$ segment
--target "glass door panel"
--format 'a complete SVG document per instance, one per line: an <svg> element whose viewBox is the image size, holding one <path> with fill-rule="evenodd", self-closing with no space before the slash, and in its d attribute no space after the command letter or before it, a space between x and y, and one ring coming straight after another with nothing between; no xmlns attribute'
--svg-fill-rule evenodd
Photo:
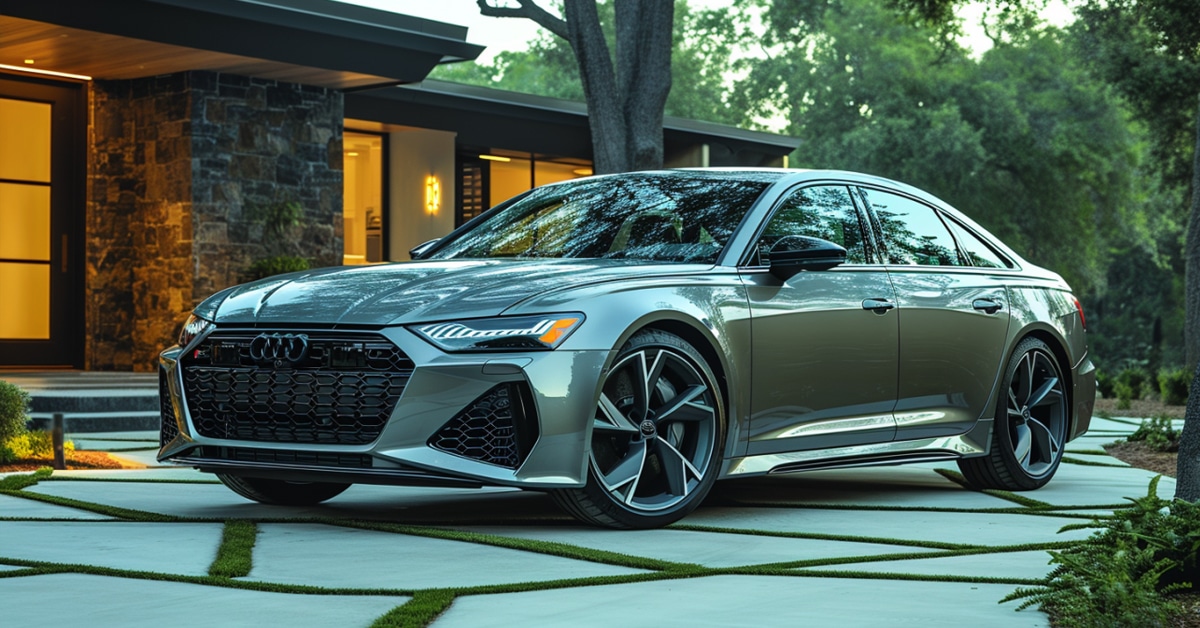
<svg viewBox="0 0 1200 628"><path fill-rule="evenodd" d="M12 295L19 305L0 309L0 339L45 340L50 339L50 275L51 209L50 204L51 104L0 98L0 163L0 256L0 286L6 295Z"/></svg>
<svg viewBox="0 0 1200 628"><path fill-rule="evenodd" d="M346 131L343 136L344 156L344 197L343 202L344 224L344 265L384 262L383 239L384 203L383 188L383 172L384 164L382 136L371 134Z"/></svg>

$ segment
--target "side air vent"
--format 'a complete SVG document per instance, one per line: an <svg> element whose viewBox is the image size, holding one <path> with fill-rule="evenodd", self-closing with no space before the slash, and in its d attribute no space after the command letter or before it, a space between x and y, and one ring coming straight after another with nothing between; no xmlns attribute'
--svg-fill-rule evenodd
<svg viewBox="0 0 1200 628"><path fill-rule="evenodd" d="M160 447L172 442L179 434L178 426L172 404L166 377L166 371L160 367L159 372L160 424Z"/></svg>
<svg viewBox="0 0 1200 628"><path fill-rule="evenodd" d="M524 461L537 437L537 422L528 385L523 382L498 384L470 404L442 427L428 442L431 447L464 457L508 468L515 469Z"/></svg>

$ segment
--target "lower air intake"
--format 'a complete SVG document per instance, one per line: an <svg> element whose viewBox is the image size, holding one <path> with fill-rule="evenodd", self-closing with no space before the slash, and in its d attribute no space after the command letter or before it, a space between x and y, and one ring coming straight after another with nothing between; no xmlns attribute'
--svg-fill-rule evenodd
<svg viewBox="0 0 1200 628"><path fill-rule="evenodd" d="M532 400L527 384L522 382L499 384L477 399L444 425L428 442L431 447L464 457L503 467L515 469L523 462L537 436Z"/></svg>

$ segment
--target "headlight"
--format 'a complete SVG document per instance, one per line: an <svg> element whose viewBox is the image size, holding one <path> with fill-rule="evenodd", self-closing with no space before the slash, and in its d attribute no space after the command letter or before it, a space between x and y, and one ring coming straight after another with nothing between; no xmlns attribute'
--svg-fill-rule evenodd
<svg viewBox="0 0 1200 628"><path fill-rule="evenodd" d="M179 347L186 347L198 336L205 332L213 323L194 314L190 314L182 328L178 340Z"/></svg>
<svg viewBox="0 0 1200 628"><path fill-rule="evenodd" d="M569 313L522 317L506 317L434 323L413 326L409 329L444 351L452 352L465 351L548 350L556 348L584 321L582 313Z"/></svg>

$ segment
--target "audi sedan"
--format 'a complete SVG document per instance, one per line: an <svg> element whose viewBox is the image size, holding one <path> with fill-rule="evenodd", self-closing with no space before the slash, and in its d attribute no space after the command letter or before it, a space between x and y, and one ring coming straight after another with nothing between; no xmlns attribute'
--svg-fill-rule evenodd
<svg viewBox="0 0 1200 628"><path fill-rule="evenodd" d="M594 525L644 529L675 522L697 507L717 480L840 467L955 460L971 486L1019 491L1039 488L1055 475L1066 442L1084 433L1091 418L1095 385L1082 308L1060 276L1028 262L967 217L926 192L890 180L841 171L699 169L598 176L539 187L486 212L443 238L414 249L411 262L326 269L277 276L221 291L195 307L176 345L161 353L162 430L158 458L211 472L233 491L258 503L300 505L328 500L355 483L460 487L505 486L548 492L569 514Z"/></svg>

